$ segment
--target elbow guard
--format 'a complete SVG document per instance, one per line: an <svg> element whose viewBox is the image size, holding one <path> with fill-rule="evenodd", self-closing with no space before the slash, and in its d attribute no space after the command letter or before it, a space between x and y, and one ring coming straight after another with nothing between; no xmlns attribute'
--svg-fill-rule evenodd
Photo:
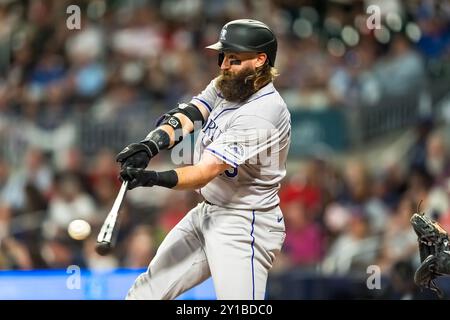
<svg viewBox="0 0 450 320"><path fill-rule="evenodd" d="M171 126L174 130L175 135L174 142L173 146L169 148L170 139L159 130L152 131L146 138L143 142L146 142L146 144L157 143L159 150L164 149L171 149L178 144L183 140L183 134L181 122L178 117L174 116L176 113L180 113L184 115L190 119L194 125L194 129L196 127L195 124L200 122L202 127L205 121L202 114L198 108L194 105L184 103L182 104L159 117L156 122L156 126L167 125Z"/></svg>
<svg viewBox="0 0 450 320"><path fill-rule="evenodd" d="M199 109L195 105L191 103L187 104L183 103L178 105L179 106L175 108L164 114L160 117L158 119L156 123L156 126L162 125L164 120L165 121L175 114L180 113L184 115L189 118L194 125L194 128L196 123L200 122L202 127L204 125L205 121L202 114Z"/></svg>
<svg viewBox="0 0 450 320"><path fill-rule="evenodd" d="M169 150L179 143L183 140L183 134L181 121L177 117L172 115L168 115L161 121L160 126L163 125L168 125L173 128L175 137L174 138L174 143L172 147L168 148Z"/></svg>

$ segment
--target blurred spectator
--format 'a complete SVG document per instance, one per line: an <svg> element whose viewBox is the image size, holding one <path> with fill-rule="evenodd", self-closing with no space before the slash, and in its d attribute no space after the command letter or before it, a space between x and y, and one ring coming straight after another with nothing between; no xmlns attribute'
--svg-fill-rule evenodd
<svg viewBox="0 0 450 320"><path fill-rule="evenodd" d="M405 170L400 163L396 162L394 163L389 163L384 167L380 169L374 173L374 177L372 185L372 192L374 197L380 199L389 211L393 211L397 207L400 200L407 187L406 182L405 174Z"/></svg>
<svg viewBox="0 0 450 320"><path fill-rule="evenodd" d="M8 237L6 238L0 239L0 269L11 269L28 270L34 268L30 254L30 253L25 245L12 237ZM1 260L3 260L3 267L1 264Z"/></svg>
<svg viewBox="0 0 450 320"><path fill-rule="evenodd" d="M297 198L293 193L287 199L285 196L282 206L283 215L285 219L286 231L286 236L283 251L289 260L289 264L303 268L312 267L319 263L323 254L324 246L322 232L318 224L314 222L313 217L307 212L305 204L299 194Z"/></svg>
<svg viewBox="0 0 450 320"><path fill-rule="evenodd" d="M171 197L167 198L164 206L160 209L159 214L158 221L158 226L162 229L161 231L166 234L182 219L192 206L189 201L188 197L192 196L190 192L178 192L172 194Z"/></svg>
<svg viewBox="0 0 450 320"><path fill-rule="evenodd" d="M371 188L372 180L371 174L367 166L362 161L354 160L349 160L345 166L344 179L346 188L337 201L347 207L360 206L367 213L369 220L370 218L369 225L373 233L380 233L385 227L388 210L380 199L373 197Z"/></svg>
<svg viewBox="0 0 450 320"><path fill-rule="evenodd" d="M117 185L117 179L115 176L114 178L107 176L99 176L95 181L93 186L95 199L98 205L98 214L105 218L110 210L116 198L119 189Z"/></svg>
<svg viewBox="0 0 450 320"><path fill-rule="evenodd" d="M333 238L345 231L345 229L350 221L351 217L351 212L349 208L341 205L337 203L330 203L326 208L324 214L323 221L324 225L332 238Z"/></svg>
<svg viewBox="0 0 450 320"><path fill-rule="evenodd" d="M44 232L46 236L51 238L56 236L62 230L66 231L70 222L76 219L83 219L89 222L95 222L98 218L96 214L97 209L94 200L82 189L82 185L78 177L70 173L62 173L55 179L55 193L49 203L49 210L45 225Z"/></svg>
<svg viewBox="0 0 450 320"><path fill-rule="evenodd" d="M424 169L415 169L410 174L408 181L408 192L416 203L422 203L420 210L432 218L437 219L444 213L448 212L450 204L448 194L439 186L433 186L433 179L429 172Z"/></svg>
<svg viewBox="0 0 450 320"><path fill-rule="evenodd" d="M130 18L126 26L116 31L112 36L112 48L122 54L133 57L144 58L158 55L162 49L163 45L163 40L164 30L161 29L165 26L160 21L158 15L157 10L152 10L152 8L141 6L142 7L136 8L134 12L130 12Z"/></svg>
<svg viewBox="0 0 450 320"><path fill-rule="evenodd" d="M42 54L40 59L37 62L30 75L29 84L35 91L40 92L40 96L44 96L44 91L51 85L53 85L64 78L65 74L64 64L62 58L51 51L48 50Z"/></svg>
<svg viewBox="0 0 450 320"><path fill-rule="evenodd" d="M10 234L11 221L12 213L9 207L8 206L0 205L0 242Z"/></svg>
<svg viewBox="0 0 450 320"><path fill-rule="evenodd" d="M448 183L448 179L450 176L450 160L449 155L447 151L447 147L445 143L444 136L440 133L434 132L427 138L426 151L426 155L425 166L427 170L433 177L435 184L439 185L446 188Z"/></svg>
<svg viewBox="0 0 450 320"><path fill-rule="evenodd" d="M52 169L48 164L42 151L38 149L28 149L24 161L24 166L10 175L8 181L3 189L3 201L14 209L18 210L23 209L25 202L25 185L29 183L35 185L42 194L48 195L50 191L53 175Z"/></svg>
<svg viewBox="0 0 450 320"><path fill-rule="evenodd" d="M415 269L410 261L399 261L393 265L392 272L390 276L390 284L382 293L378 298L384 299L399 300L410 300L437 299L436 295L432 291L419 288L414 282L414 275Z"/></svg>
<svg viewBox="0 0 450 320"><path fill-rule="evenodd" d="M418 46L422 53L428 57L433 59L437 59L443 55L448 54L448 50L450 45L450 30L448 9L444 9L449 6L444 4L441 7L441 12L438 12L437 1L421 1L419 6L417 6L414 13L418 20L418 24L422 33Z"/></svg>
<svg viewBox="0 0 450 320"><path fill-rule="evenodd" d="M380 60L377 64L374 69L375 74L380 84L381 84L383 93L389 96L401 96L413 92L422 86L425 79L425 73L422 59L419 54L412 49L410 43L406 37L401 34L397 34L392 39L389 50L385 58Z"/></svg>
<svg viewBox="0 0 450 320"><path fill-rule="evenodd" d="M415 204L410 197L406 195L402 199L395 213L389 217L384 234L383 234L379 261L378 264L384 274L389 274L393 265L400 261L410 261L414 263L414 265L419 265L419 257L417 236L411 226L410 220L416 209Z"/></svg>
<svg viewBox="0 0 450 320"><path fill-rule="evenodd" d="M346 53L342 64L337 66L331 76L328 83L328 87L335 103L343 104L347 106L352 106L356 107L377 105L376 104L381 99L382 91L380 80L376 78L373 68L376 60L378 51L375 43L367 38L363 38L356 48Z"/></svg>
<svg viewBox="0 0 450 320"><path fill-rule="evenodd" d="M411 147L408 153L409 169L420 168L425 168L427 150L426 143L427 145L427 140L435 125L433 120L428 117L420 119L417 124L415 128L415 142Z"/></svg>
<svg viewBox="0 0 450 320"><path fill-rule="evenodd" d="M5 196L7 195L4 195L5 191L5 187L7 184L10 172L10 169L7 161L1 157L0 158L0 202L4 202L5 200Z"/></svg>
<svg viewBox="0 0 450 320"><path fill-rule="evenodd" d="M119 172L119 167L115 161L115 154L110 150L105 148L100 150L96 153L90 167L82 167L80 171L84 178L84 180L88 185L85 186L86 190L90 191L95 198L98 204L101 208L100 211L103 211L105 217L116 196L121 184L118 178Z"/></svg>
<svg viewBox="0 0 450 320"><path fill-rule="evenodd" d="M126 267L133 268L143 268L147 267L154 255L156 251L154 241L152 235L152 229L147 226L140 226L136 227L130 235L125 247L125 253L122 264Z"/></svg>
<svg viewBox="0 0 450 320"><path fill-rule="evenodd" d="M280 194L280 200L283 205L283 201L290 202L294 199L301 202L305 207L307 218L312 220L316 219L321 208L323 193L325 174L324 169L319 160L307 161L303 167L299 170L297 174L290 179L283 187Z"/></svg>
<svg viewBox="0 0 450 320"><path fill-rule="evenodd" d="M320 44L320 40L318 36L313 36L295 45L297 50L291 52L292 56L292 60L288 60L286 67L289 71L287 78L292 71L291 77L296 77L290 80L295 80L297 87L289 83L290 89L282 91L284 97L286 97L286 104L292 108L322 109L327 108L332 104L330 95L327 89L327 85L330 68L330 60L326 53L321 50ZM297 59L308 61L308 64L298 65ZM287 55L290 55L290 50L287 50Z"/></svg>
<svg viewBox="0 0 450 320"><path fill-rule="evenodd" d="M74 240L69 239L67 234L60 233L60 234L54 237L43 242L40 252L48 268L55 269L64 269L71 265L77 265L81 267L85 267L83 259L80 255L80 250L77 250L77 246L75 245Z"/></svg>
<svg viewBox="0 0 450 320"><path fill-rule="evenodd" d="M379 238L371 233L370 228L370 218L361 209L355 208L352 212L348 227L332 244L325 256L320 270L325 274L334 274L365 273L369 265L375 264L379 249Z"/></svg>

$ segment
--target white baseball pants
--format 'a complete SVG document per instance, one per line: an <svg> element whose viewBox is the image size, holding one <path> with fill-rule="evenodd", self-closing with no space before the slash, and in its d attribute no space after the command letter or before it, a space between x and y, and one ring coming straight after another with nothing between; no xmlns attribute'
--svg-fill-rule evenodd
<svg viewBox="0 0 450 320"><path fill-rule="evenodd" d="M285 238L285 227L281 211L278 206L267 211L232 209L213 205L202 202L190 211L168 234L158 249L147 270L138 277L128 293L126 299L173 299L212 276L217 298L233 300L239 299L244 300L264 299L268 272L272 266L275 256L280 250Z"/></svg>

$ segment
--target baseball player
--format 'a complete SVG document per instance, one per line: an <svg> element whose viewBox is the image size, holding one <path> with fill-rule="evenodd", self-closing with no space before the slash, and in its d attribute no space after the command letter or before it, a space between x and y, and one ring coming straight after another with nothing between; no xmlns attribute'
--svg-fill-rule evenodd
<svg viewBox="0 0 450 320"><path fill-rule="evenodd" d="M127 299L172 299L212 276L217 299L264 299L268 273L284 241L285 227L277 193L282 179L285 175L285 166L290 140L290 115L284 102L272 83L276 73L274 66L277 49L277 40L270 28L262 22L246 19L230 21L222 28L218 42L206 48L218 50L219 76L211 81L204 91L187 103L180 105L163 116L158 125L143 141L131 144L118 154L117 160L122 165L121 178L129 182L130 189L140 186L159 186L176 189L195 189L206 199L194 208L168 233L146 271L138 277L128 293ZM145 170L151 158L164 149L170 149L181 141L182 137L193 132L196 123L203 125L196 142L195 154L199 155L199 161L193 165L162 172Z"/></svg>

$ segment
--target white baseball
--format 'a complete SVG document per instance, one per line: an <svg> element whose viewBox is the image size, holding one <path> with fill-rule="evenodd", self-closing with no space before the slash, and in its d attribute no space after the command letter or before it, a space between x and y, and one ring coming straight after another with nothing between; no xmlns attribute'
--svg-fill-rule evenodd
<svg viewBox="0 0 450 320"><path fill-rule="evenodd" d="M70 237L76 240L83 240L87 238L90 234L91 230L91 226L90 225L87 221L79 219L75 220L74 220L69 224L68 229L68 233Z"/></svg>

